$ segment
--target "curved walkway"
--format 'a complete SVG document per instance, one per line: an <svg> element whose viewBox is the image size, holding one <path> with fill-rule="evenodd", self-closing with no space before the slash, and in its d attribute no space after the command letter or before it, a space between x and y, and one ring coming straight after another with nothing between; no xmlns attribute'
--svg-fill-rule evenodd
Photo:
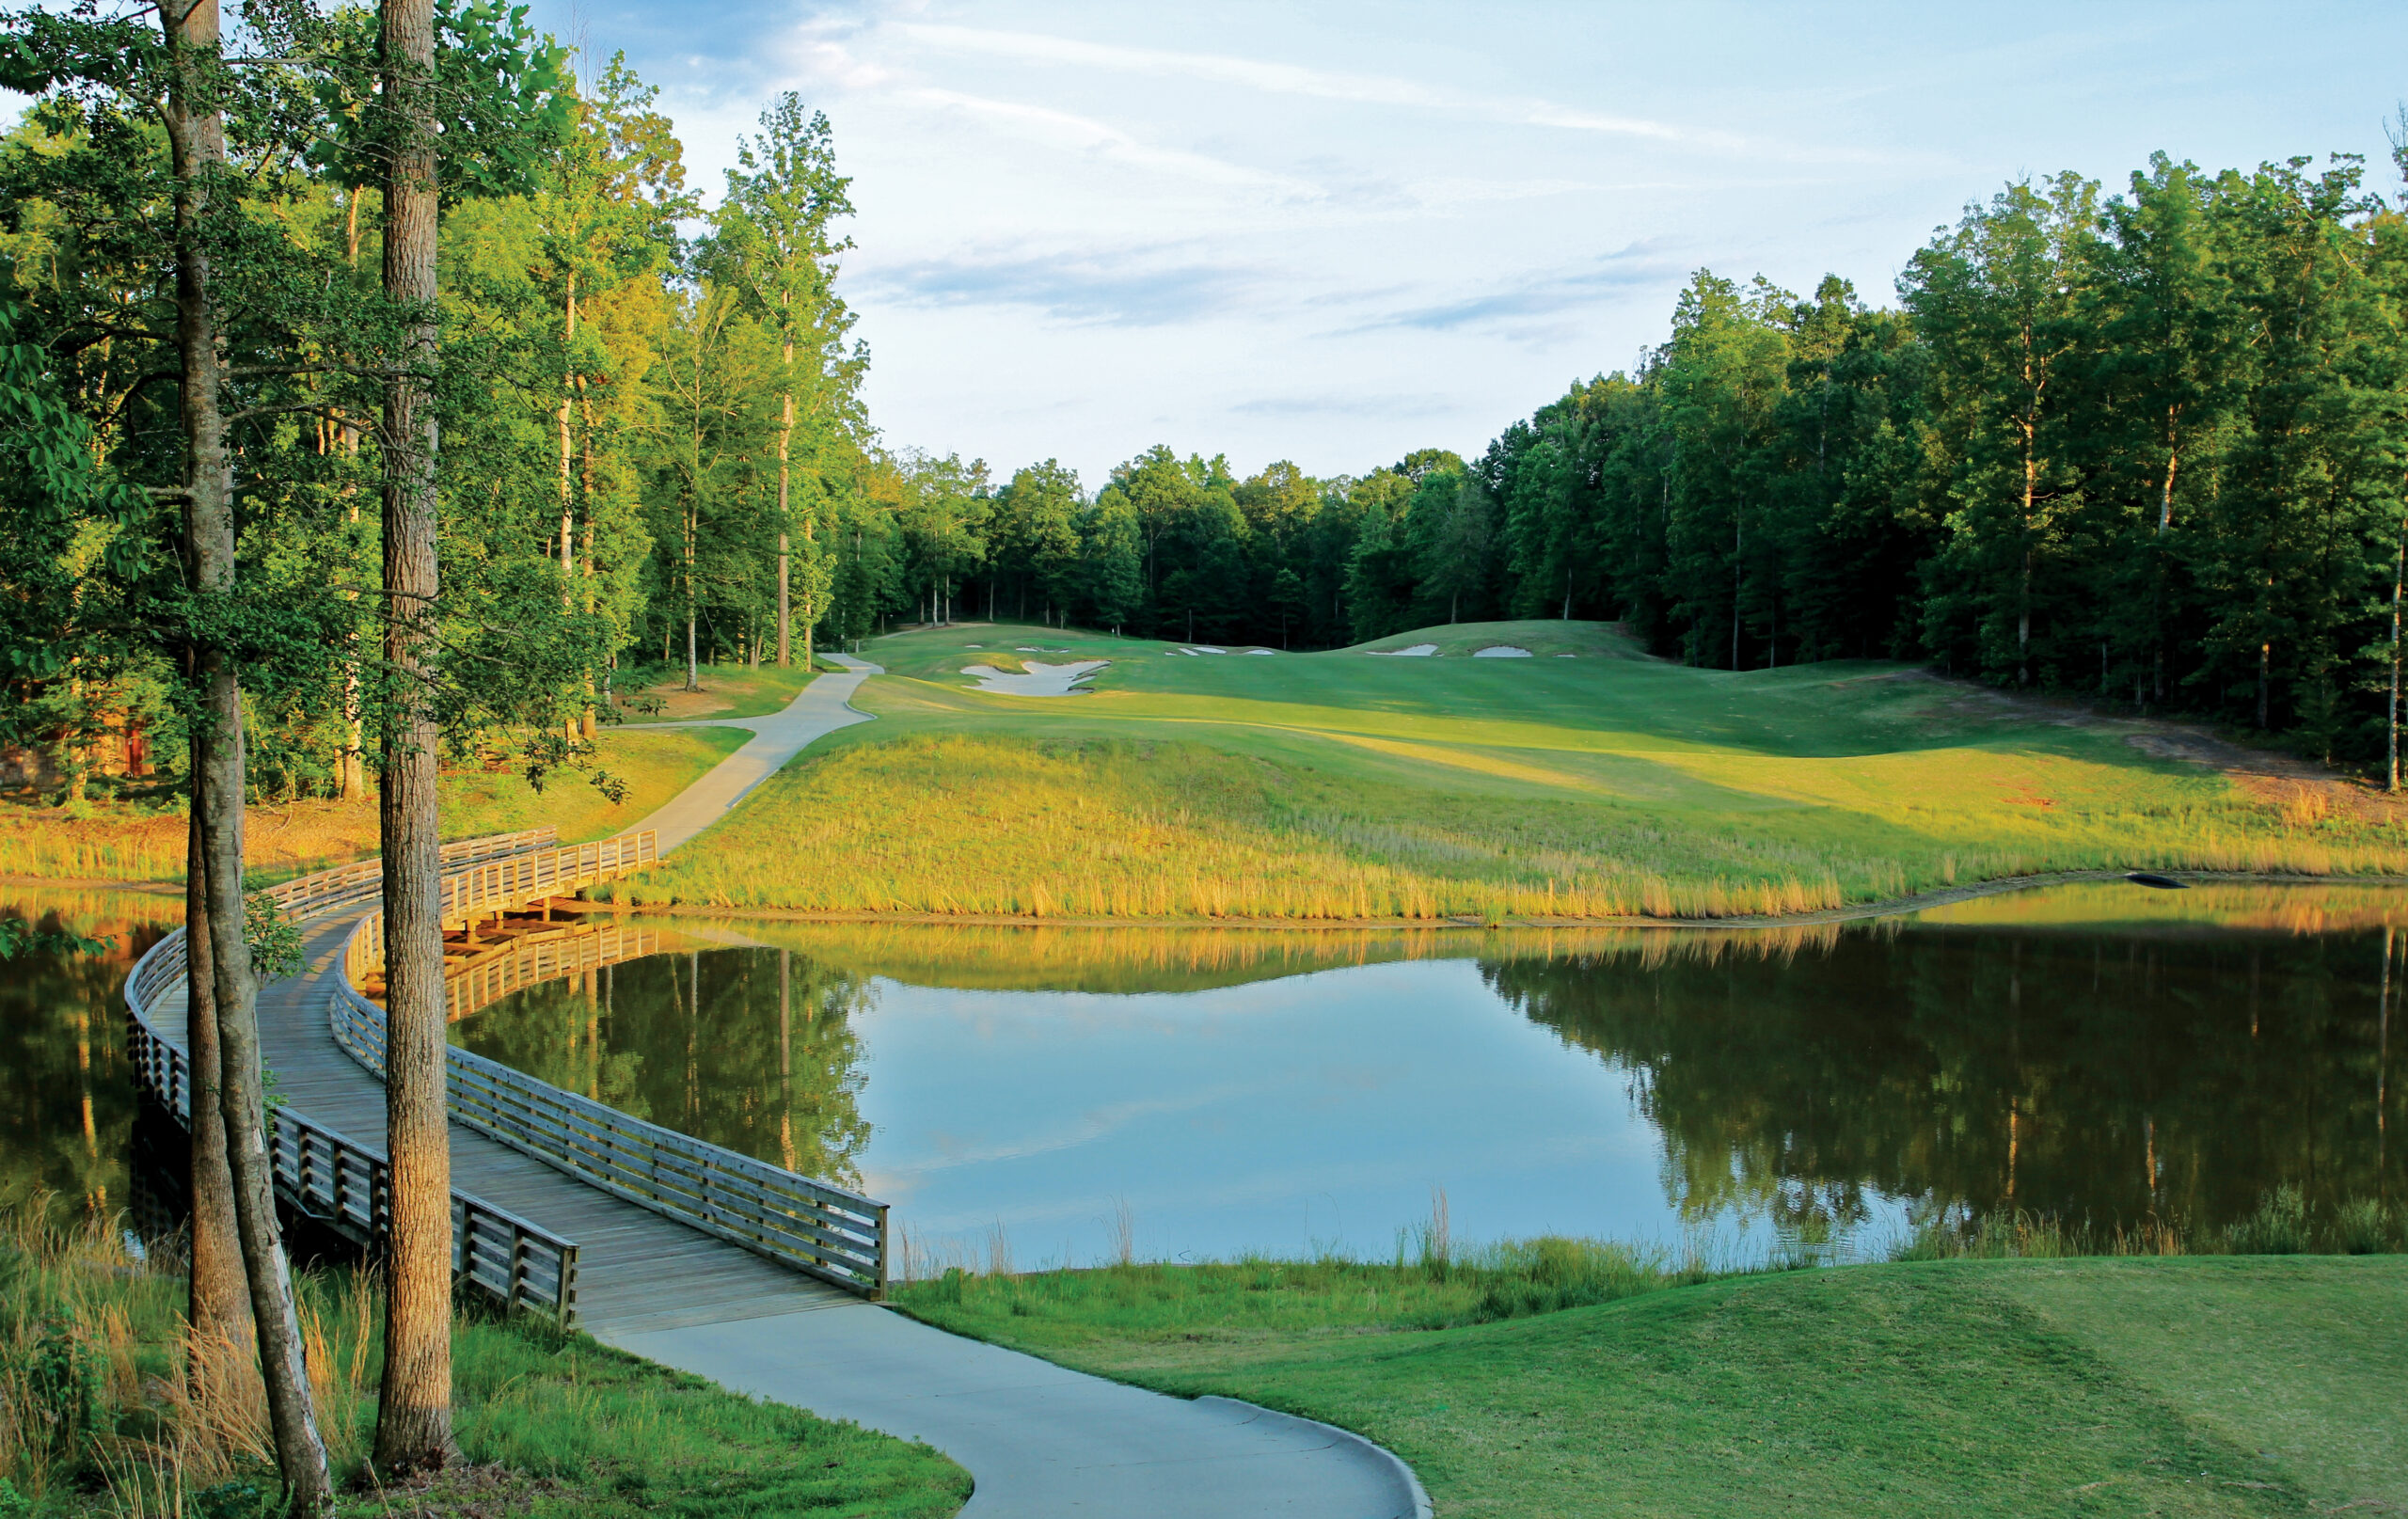
<svg viewBox="0 0 2408 1519"><path fill-rule="evenodd" d="M962 1519L1247 1519L1276 1514L1333 1519L1418 1519L1430 1510L1409 1470L1393 1456L1350 1433L1226 1399L1180 1400L1069 1370L1039 1359L954 1336L773 1265L736 1246L611 1197L454 1124L451 1131L455 1181L579 1242L583 1327L603 1342L746 1392L935 1446L970 1470L976 1485ZM340 1051L330 1031L331 977L342 974L340 949L355 914L341 913L310 926L305 973L261 990L263 1052L296 1108L358 1140L383 1140L383 1087ZM869 718L848 702L876 665L831 655L848 673L817 677L784 711L765 717L643 726L743 726L756 736L641 825L657 831L662 854L698 834L818 736Z"/></svg>
<svg viewBox="0 0 2408 1519"><path fill-rule="evenodd" d="M847 667L847 674L823 674L811 681L784 709L770 715L749 718L714 718L664 723L625 724L628 728L737 727L751 730L755 736L649 817L632 826L635 831L656 830L662 855L687 842L731 811L749 792L818 738L840 728L873 719L849 705L851 696L869 675L882 672L881 667L842 656L826 654L827 658Z"/></svg>

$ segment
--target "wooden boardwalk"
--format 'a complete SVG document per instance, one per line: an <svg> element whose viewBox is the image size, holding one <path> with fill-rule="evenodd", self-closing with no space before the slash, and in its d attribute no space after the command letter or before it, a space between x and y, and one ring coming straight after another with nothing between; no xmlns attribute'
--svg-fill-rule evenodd
<svg viewBox="0 0 2408 1519"><path fill-rule="evenodd" d="M1347 1432L1219 1398L1187 1401L1101 1380L941 1332L798 1270L629 1202L452 1121L451 1142L454 1189L577 1245L578 1324L606 1342L749 1393L938 1447L969 1466L977 1485L960 1519L1053 1519L1074 1513L1149 1519L1430 1519L1429 1501L1397 1458ZM291 1112L381 1154L385 1139L385 1087L335 1039L334 1006L345 982L345 943L374 904L358 901L304 921L305 972L261 989L259 1008L263 1056ZM848 660L859 673L819 677L784 714L746 722L759 736L661 813L657 824L673 846L725 814L756 783L820 734L863 718L846 701L873 667ZM184 1044L183 991L180 976L150 982L150 1023L169 1044ZM185 1092L189 1082L152 1064L142 1068ZM849 1197L875 1210L883 1262L884 1206Z"/></svg>
<svg viewBox="0 0 2408 1519"><path fill-rule="evenodd" d="M451 1129L453 1183L579 1244L578 1325L605 1337L855 1304L857 1296L619 1198L453 1122ZM333 913L305 925L306 971L261 989L259 1012L263 1058L276 1076L277 1093L292 1108L357 1142L385 1147L385 1087L336 1043L329 1021L343 943L364 908ZM180 989L160 998L155 1016L161 1035L184 1043L183 995Z"/></svg>

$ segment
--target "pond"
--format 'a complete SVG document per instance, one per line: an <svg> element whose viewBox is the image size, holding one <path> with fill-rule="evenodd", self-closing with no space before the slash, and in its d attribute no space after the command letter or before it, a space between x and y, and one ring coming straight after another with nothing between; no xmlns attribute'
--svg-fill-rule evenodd
<svg viewBox="0 0 2408 1519"><path fill-rule="evenodd" d="M2215 1227L2252 1211L2271 1187L2295 1185L2315 1204L2400 1193L2408 1177L2387 1133L2408 1117L2392 1077L2386 962L2408 895L2373 890L2208 887L2164 894L2121 884L2019 893L1881 922L1809 930L1429 932L987 928L657 919L682 948L511 996L458 1024L460 1043L655 1121L889 1200L926 1263L1005 1255L1020 1267L1109 1258L1128 1227L1138 1256L1179 1258L1340 1249L1384 1255L1444 1201L1457 1241L1561 1233L1698 1245L1741 1259L1779 1242L1839 1254L1877 1251L1925 1218L2020 1210L2116 1227L2154 1217Z"/></svg>
<svg viewBox="0 0 2408 1519"><path fill-rule="evenodd" d="M101 956L38 954L0 963L0 1203L12 1204L35 1194L48 1195L65 1210L116 1211L131 1205L129 1164L137 1103L125 1056L125 1012L119 990L135 959L182 919L182 893L0 889L0 916L27 918L40 926L70 929L109 944Z"/></svg>
<svg viewBox="0 0 2408 1519"><path fill-rule="evenodd" d="M1457 1242L1562 1233L1703 1246L1731 1260L1785 1242L1839 1258L1878 1252L1922 1219L2022 1211L2116 1227L2154 1217L2219 1227L2289 1185L2319 1205L2404 1193L2408 1173L2388 1134L2408 1119L2392 1064L2408 894L2372 889L2211 887L2164 894L2120 884L2018 893L1874 923L1808 929L1519 932L970 927L654 918L661 953L508 994L454 1024L458 1042L646 1118L891 1201L922 1269L950 1261L1089 1264L1119 1251L1173 1259L1336 1249L1385 1256L1443 1199ZM180 904L172 897L21 895L11 904L119 938L105 959L18 961L0 973L0 1196L39 1186L95 1208L122 1197L133 1102L123 1073L118 980Z"/></svg>

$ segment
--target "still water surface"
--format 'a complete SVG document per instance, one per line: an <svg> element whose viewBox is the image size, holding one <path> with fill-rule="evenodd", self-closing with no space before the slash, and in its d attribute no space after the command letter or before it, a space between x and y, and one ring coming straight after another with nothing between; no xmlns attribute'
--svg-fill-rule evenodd
<svg viewBox="0 0 2408 1519"><path fill-rule="evenodd" d="M1000 1232L1017 1265L1104 1258L1124 1203L1142 1255L1176 1258L1337 1248L1385 1253L1444 1190L1458 1240L1567 1233L1671 1242L1701 1234L1743 1254L1784 1238L1872 1251L1934 1213L2020 1210L2116 1225L2154 1215L2215 1226L2247 1212L2278 1183L2322 1201L2399 1193L2407 1178L2388 1133L2408 1118L2393 1079L2385 918L2408 919L2408 897L2375 891L2212 888L2163 894L2121 885L2027 893L1846 929L1706 933L1306 933L820 926L666 920L683 949L517 995L465 1020L455 1036L471 1048L716 1143L866 1188L935 1253L987 1257Z"/></svg>
<svg viewBox="0 0 2408 1519"><path fill-rule="evenodd" d="M871 1191L935 1258L988 1258L999 1240L1018 1266L1106 1257L1124 1204L1141 1255L1175 1258L1334 1247L1384 1254L1444 1189L1457 1240L1569 1233L1670 1242L1700 1233L1742 1252L1784 1237L1874 1251L1922 1216L2018 1209L2115 1224L2159 1214L2213 1226L2248 1212L2268 1187L2292 1183L2320 1202L2404 1193L2394 1013L2408 894L2354 889L2207 888L2164 894L2119 885L2036 891L1849 928L1738 932L1312 932L809 926L666 919L674 951L516 994L464 1019L453 1036L468 1047L697 1136ZM175 897L20 893L0 906L119 937L106 958L0 966L0 1198L44 1187L69 1206L122 1207L132 1113L117 988L132 957L175 918Z"/></svg>

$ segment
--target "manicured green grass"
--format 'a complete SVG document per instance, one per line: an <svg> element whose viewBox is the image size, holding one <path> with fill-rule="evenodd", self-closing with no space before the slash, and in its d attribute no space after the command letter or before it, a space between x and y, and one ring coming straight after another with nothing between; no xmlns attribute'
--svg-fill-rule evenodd
<svg viewBox="0 0 2408 1519"><path fill-rule="evenodd" d="M930 1321L1076 1367L1178 1394L1234 1396L1357 1430L1410 1462L1446 1519L1550 1519L1566 1514L2086 1514L2253 1515L2408 1505L2408 1259L2373 1257L1939 1261L1784 1273L1672 1286L1593 1306L1434 1330L1413 1327L1425 1300L1384 1309L1375 1296L1384 1267L1114 1268L1075 1286L1047 1278L913 1283L900 1300Z"/></svg>
<svg viewBox="0 0 2408 1519"><path fill-rule="evenodd" d="M362 1468L372 1435L381 1335L372 1278L343 1270L303 1278L304 1317L320 1426L348 1493L341 1512L362 1519L400 1512L480 1518L501 1513L582 1519L668 1512L702 1519L745 1515L938 1519L956 1513L970 1493L969 1474L931 1448L739 1396L530 1319L460 1318L453 1331L455 1433L467 1468L399 1492L376 1489ZM171 1495L181 1488L193 1513L264 1516L275 1490L255 1375L202 1413L184 1400L183 1283L128 1259L110 1229L92 1224L63 1233L45 1226L40 1207L13 1210L0 1242L0 1479L35 1504L36 1514L174 1513Z"/></svg>
<svg viewBox="0 0 2408 1519"><path fill-rule="evenodd" d="M443 836L449 840L553 824L564 844L608 836L648 815L752 736L745 729L715 728L632 732L606 727L596 738L596 753L589 768L558 770L538 794L515 767L454 771L440 780ZM93 802L81 809L0 803L0 875L51 880L123 881L179 880L182 876L188 825L179 799L164 797L152 801ZM246 853L254 884L269 884L309 870L375 854L379 846L376 804L373 797L355 801L309 800L254 806L246 812ZM626 783L624 799L615 803L589 782L596 768Z"/></svg>
<svg viewBox="0 0 2408 1519"><path fill-rule="evenodd" d="M1364 653L1186 656L1174 645L1020 626L972 625L870 641L863 652L891 672L864 684L854 704L880 717L818 743L730 818L627 893L640 900L816 910L1054 917L1565 920L1797 913L1985 879L2067 869L2193 868L2344 875L2408 872L2408 842L2394 826L2325 803L2252 795L2225 775L2144 751L2142 726L2017 703L1894 664L1838 663L1733 674L1639 657L1604 625L1539 622L1383 640L1586 646L1578 658L1389 657ZM998 657L1112 660L1085 696L1030 698L978 692L959 670Z"/></svg>

